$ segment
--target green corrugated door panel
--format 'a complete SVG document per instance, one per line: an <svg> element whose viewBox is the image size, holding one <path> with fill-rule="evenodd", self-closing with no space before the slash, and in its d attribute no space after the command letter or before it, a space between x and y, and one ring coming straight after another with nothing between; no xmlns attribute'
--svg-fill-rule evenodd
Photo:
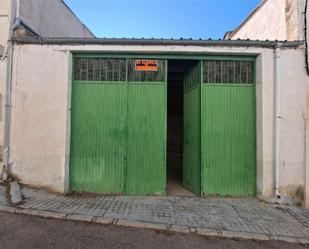
<svg viewBox="0 0 309 249"><path fill-rule="evenodd" d="M202 173L202 195L243 196L255 195L256 175L256 147L255 94L255 88L254 84L244 86L235 84L225 85L213 84L215 85L202 84L202 94L201 98L202 116Z"/></svg>
<svg viewBox="0 0 309 249"><path fill-rule="evenodd" d="M126 194L130 195L153 194L160 195L165 194L166 178L166 90L166 83L148 83L142 82L136 83L130 82L128 85L128 122L127 161L126 184Z"/></svg>
<svg viewBox="0 0 309 249"><path fill-rule="evenodd" d="M185 75L184 90L184 126L183 133L184 131L183 152L183 185L199 196L201 192L201 177L200 154L200 75L200 71L199 69L200 63L197 64L190 72Z"/></svg>
<svg viewBox="0 0 309 249"><path fill-rule="evenodd" d="M121 83L112 84L104 83L95 83L87 82L79 83L73 82L72 91L71 137L70 168L70 182L71 190L78 191L108 193L120 193L124 192L124 176L126 145L126 123L127 101L127 92L126 85Z"/></svg>

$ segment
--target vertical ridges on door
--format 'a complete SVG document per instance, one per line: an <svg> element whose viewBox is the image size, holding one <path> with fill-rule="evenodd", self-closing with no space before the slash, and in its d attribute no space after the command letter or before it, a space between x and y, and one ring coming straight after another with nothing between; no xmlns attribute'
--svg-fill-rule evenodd
<svg viewBox="0 0 309 249"><path fill-rule="evenodd" d="M220 195L243 196L254 195L255 191L256 148L255 101L255 88L254 84L248 85L221 85L211 84L213 85L202 84L202 151L203 155L202 160L202 164L204 175L202 179L202 191L204 195Z"/></svg>
<svg viewBox="0 0 309 249"><path fill-rule="evenodd" d="M165 152L165 125L166 119L165 84L135 84L133 83L128 85L128 137L127 160L127 182L126 193L131 195L142 194L165 194L166 171Z"/></svg>
<svg viewBox="0 0 309 249"><path fill-rule="evenodd" d="M198 62L185 74L184 81L184 123L183 130L184 134L183 139L183 185L189 189L196 194L200 196L201 184L201 164L200 157L201 159L200 148L200 125L201 127L200 118L200 89L201 85L200 70L200 63Z"/></svg>
<svg viewBox="0 0 309 249"><path fill-rule="evenodd" d="M166 140L166 76L167 64L165 60L157 60L158 71L149 72L135 72L135 59L117 59L94 57L85 55L75 58L72 87L71 138L70 167L70 187L72 191L107 193L123 193L131 195L138 194L164 194L166 182L165 150Z"/></svg>
<svg viewBox="0 0 309 249"><path fill-rule="evenodd" d="M115 193L121 193L124 191L123 186L125 162L126 144L125 138L127 94L123 84L101 84L89 82L85 82L81 83L73 82L72 107L72 119L70 169L70 181L71 189L75 191Z"/></svg>

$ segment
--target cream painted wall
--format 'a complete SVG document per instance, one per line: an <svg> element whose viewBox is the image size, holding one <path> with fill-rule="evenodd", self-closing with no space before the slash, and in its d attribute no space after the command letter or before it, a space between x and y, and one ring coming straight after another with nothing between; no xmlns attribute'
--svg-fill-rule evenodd
<svg viewBox="0 0 309 249"><path fill-rule="evenodd" d="M231 37L231 39L240 39L279 40L288 40L292 41L297 40L303 40L303 16L305 0L265 0L261 6L239 29L235 31Z"/></svg>
<svg viewBox="0 0 309 249"><path fill-rule="evenodd" d="M273 142L274 132L273 134L274 120L274 57L274 53L272 49L260 51L257 63L257 84L256 88L257 94L256 102L257 114L257 182L257 195L261 198L265 199L271 197L274 192L274 163L273 150L274 146Z"/></svg>
<svg viewBox="0 0 309 249"><path fill-rule="evenodd" d="M256 39L263 40L267 39L272 40L286 40L286 31L285 8L285 0L267 0L260 8L258 11L254 13L250 19L245 23L243 25L239 30L234 33L231 39Z"/></svg>
<svg viewBox="0 0 309 249"><path fill-rule="evenodd" d="M87 27L66 7L62 0L20 0L20 5L19 18L25 22L29 26L38 34L43 37L76 37L89 38L94 37Z"/></svg>
<svg viewBox="0 0 309 249"><path fill-rule="evenodd" d="M11 1L9 0L1 0L0 15L0 45L4 46L5 45L6 45L8 35L9 19L10 5Z"/></svg>
<svg viewBox="0 0 309 249"><path fill-rule="evenodd" d="M39 34L44 37L93 37L92 33L78 19L64 4L61 0L14 0L16 3L16 16L19 18ZM6 48L7 44L9 29L9 17L11 10L11 0L0 0L0 45ZM6 56L0 59L0 144L2 147L3 141L4 111L5 93L6 71L7 61Z"/></svg>
<svg viewBox="0 0 309 249"><path fill-rule="evenodd" d="M15 46L12 97L12 102L11 144L10 159L13 163L12 171L21 178L22 182L38 186L44 186L59 192L63 192L64 188L64 181L65 133L66 111L68 80L68 52L56 51L49 48L37 46Z"/></svg>
<svg viewBox="0 0 309 249"><path fill-rule="evenodd" d="M266 199L272 196L274 191L273 127L274 115L273 111L274 95L274 50L269 48L227 47L169 46L114 46L92 45L74 46L46 45L16 45L14 58L12 123L11 132L11 152L12 170L24 183L32 185L46 187L62 193L68 190L68 176L69 172L68 161L69 152L70 116L70 51L104 51L187 52L204 52L220 54L234 54L258 55L257 64L257 190L260 197ZM304 188L304 131L303 114L306 108L305 99L309 83L303 67L303 48L297 49L283 49L282 54L281 75L280 82L282 86L281 98L282 102L281 159L281 189L283 195L295 196L297 191L301 193Z"/></svg>
<svg viewBox="0 0 309 249"><path fill-rule="evenodd" d="M280 159L281 163L281 179L284 184L281 188L282 194L290 196L297 195L301 196L303 193L303 187L305 180L304 176L305 168L305 144L306 140L305 127L305 117L308 112L309 107L307 102L309 91L309 79L306 73L303 61L303 50L283 50L281 56L282 55L280 76L281 88L281 137L281 155ZM296 182L295 179L299 179Z"/></svg>

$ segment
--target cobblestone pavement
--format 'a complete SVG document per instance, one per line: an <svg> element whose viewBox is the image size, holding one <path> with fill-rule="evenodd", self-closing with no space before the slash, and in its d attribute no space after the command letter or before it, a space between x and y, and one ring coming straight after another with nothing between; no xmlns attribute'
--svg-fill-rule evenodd
<svg viewBox="0 0 309 249"><path fill-rule="evenodd" d="M309 211L298 207L267 204L253 198L209 198L187 197L143 197L121 196L62 196L24 187L22 191L25 198L24 203L11 208L5 196L5 188L0 185L0 210L18 213L23 213L56 218L88 221L107 224L116 224L125 226L146 227L163 230L168 230L187 233L195 233L203 235L211 235L229 237L249 238L266 240L271 239L305 243L309 243Z"/></svg>

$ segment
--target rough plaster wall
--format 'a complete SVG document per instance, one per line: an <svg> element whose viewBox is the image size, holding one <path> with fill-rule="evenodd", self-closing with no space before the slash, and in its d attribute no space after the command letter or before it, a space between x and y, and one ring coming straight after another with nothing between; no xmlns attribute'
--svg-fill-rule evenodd
<svg viewBox="0 0 309 249"><path fill-rule="evenodd" d="M303 61L304 49L282 49L281 54L280 77L280 84L281 114L282 118L281 123L280 144L281 148L280 155L280 190L282 196L294 197L298 200L302 200L304 188L305 156L305 131L304 114L309 112L309 107L306 101L309 97L309 78L306 74ZM274 113L274 51L269 52L264 52L257 61L257 131L261 130L260 136L257 134L257 175L258 195L264 198L272 197L274 192L274 156L273 152L274 145L273 141ZM309 192L307 191L308 199L309 197Z"/></svg>
<svg viewBox="0 0 309 249"><path fill-rule="evenodd" d="M307 87L306 100L305 104L307 108L305 109L304 116L306 120L306 147L305 145L306 150L305 161L306 161L305 178L305 193L304 206L307 208L309 208L309 107L309 90Z"/></svg>
<svg viewBox="0 0 309 249"><path fill-rule="evenodd" d="M307 20L307 28L306 26L307 32L307 38L306 36L307 40L307 41L309 45L309 7L308 5L307 16L306 14ZM300 21L302 24L302 30L306 29L305 28L305 15L301 15ZM301 2L300 7L302 12L300 13L304 12L305 6L305 1L307 0L301 0ZM306 33L302 32L302 37L303 35L302 39L305 40L305 34ZM309 47L307 48L308 52L308 58L307 58L309 62ZM309 1L308 4L309 6Z"/></svg>
<svg viewBox="0 0 309 249"><path fill-rule="evenodd" d="M29 26L36 32L43 37L81 37L85 38L94 37L91 33L78 19L70 10L68 10L61 0L20 0L20 18Z"/></svg>
<svg viewBox="0 0 309 249"><path fill-rule="evenodd" d="M8 36L9 21L10 7L11 1L9 0L1 0L0 9L0 45L6 45Z"/></svg>
<svg viewBox="0 0 309 249"><path fill-rule="evenodd" d="M24 183L47 187L59 192L67 190L68 178L67 150L69 131L69 103L68 99L69 91L69 51L141 51L154 52L159 51L190 52L203 52L229 54L261 54L258 58L257 107L257 183L259 195L265 198L272 196L274 189L273 131L274 77L274 49L250 48L210 47L178 46L111 46L89 45L84 46L34 45L18 45L16 49L14 61L15 65L13 76L13 100L11 138L11 160L13 164L12 170L19 176ZM307 79L304 74L302 56L303 50L283 50L282 61L282 98L287 100L283 102L283 117L294 124L282 122L282 139L281 143L284 153L281 160L286 162L281 172L281 187L283 191L290 190L291 185L300 186L304 185L303 174L303 142L301 120L301 116L304 106L304 85ZM294 193L286 191L287 195Z"/></svg>
<svg viewBox="0 0 309 249"><path fill-rule="evenodd" d="M296 195L300 198L302 198L304 182L305 152L305 121L304 116L308 111L309 107L306 102L309 89L309 78L306 73L303 61L304 50L283 50L281 54L281 68L280 72L281 98L281 151L280 161L281 165L281 174L280 174L282 183L281 188L282 195L286 195L290 196Z"/></svg>
<svg viewBox="0 0 309 249"><path fill-rule="evenodd" d="M262 52L258 59L257 76L257 88L256 86L257 96L256 102L257 110L257 188L257 194L263 198L267 198L273 195L274 191L274 152L273 150L274 146L273 142L274 112L274 54L273 50L267 50Z"/></svg>
<svg viewBox="0 0 309 249"><path fill-rule="evenodd" d="M286 29L285 6L285 0L268 0L237 32L233 35L231 39L252 39L267 40L265 39L274 40L286 40Z"/></svg>
<svg viewBox="0 0 309 249"><path fill-rule="evenodd" d="M59 192L63 192L64 188L64 180L65 140L65 131L66 109L68 78L68 53L64 52L55 52L52 48L40 47L23 47L15 46L14 67L18 70L14 70L13 79L12 110L11 141L11 145L10 158L13 163L12 168L13 172L25 183L34 185L47 187Z"/></svg>
<svg viewBox="0 0 309 249"><path fill-rule="evenodd" d="M299 32L299 40L304 40L304 18L305 6L306 0L299 0L297 1L298 5L297 7L298 9L298 16ZM307 18L309 18L309 13L307 13ZM292 1L294 0L289 0Z"/></svg>
<svg viewBox="0 0 309 249"><path fill-rule="evenodd" d="M4 121L3 123L4 118L4 114L5 90L6 75L7 65L7 61L6 59L4 60L0 60L0 151L2 147L3 145L3 131ZM1 151L0 152L0 159L2 156L2 151Z"/></svg>
<svg viewBox="0 0 309 249"><path fill-rule="evenodd" d="M304 0L295 1L297 0L285 0L286 2L285 7L286 27L286 40L291 40L289 41L297 40L301 40L303 36L302 33L302 23L300 22L300 18L302 14L299 7L301 3Z"/></svg>

